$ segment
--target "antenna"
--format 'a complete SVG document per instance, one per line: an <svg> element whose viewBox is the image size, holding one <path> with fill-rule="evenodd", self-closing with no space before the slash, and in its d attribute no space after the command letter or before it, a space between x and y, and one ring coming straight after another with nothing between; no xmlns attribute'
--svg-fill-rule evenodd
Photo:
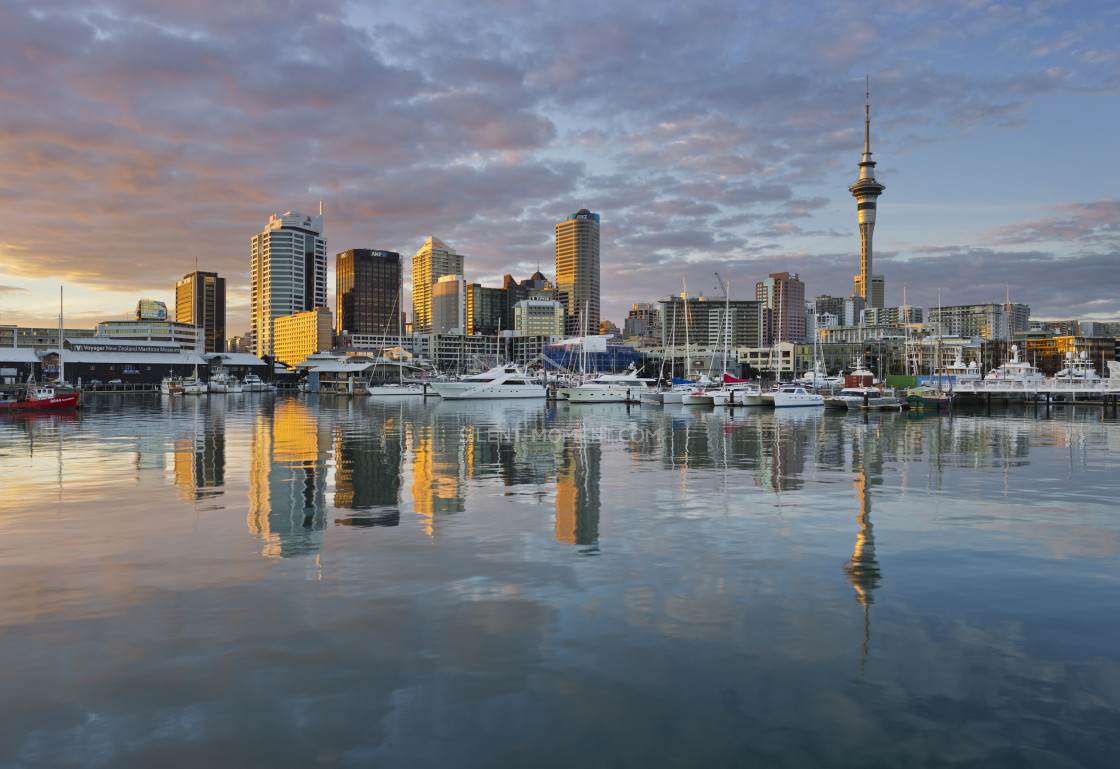
<svg viewBox="0 0 1120 769"><path fill-rule="evenodd" d="M865 154L870 154L869 143L869 76L865 75L865 147Z"/></svg>

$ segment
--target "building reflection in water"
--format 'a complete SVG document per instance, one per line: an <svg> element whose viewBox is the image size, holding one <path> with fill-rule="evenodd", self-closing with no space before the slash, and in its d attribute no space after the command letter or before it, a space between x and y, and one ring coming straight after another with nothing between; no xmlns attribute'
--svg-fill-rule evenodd
<svg viewBox="0 0 1120 769"><path fill-rule="evenodd" d="M355 512L335 519L334 524L363 527L384 526L397 526L400 521L399 501L402 484L401 477L403 457L405 452L398 419L390 416L376 435L362 434L351 431L339 431L335 438L334 507Z"/></svg>
<svg viewBox="0 0 1120 769"><path fill-rule="evenodd" d="M192 398L185 405L195 407L195 417L192 427L176 436L173 447L174 484L183 490L184 497L198 500L221 495L224 482L225 460L225 436L224 411L199 398Z"/></svg>
<svg viewBox="0 0 1120 769"><path fill-rule="evenodd" d="M326 516L327 463L331 447L330 430L318 425L319 409L300 398L277 401L271 410L263 406L254 426L251 443L248 528L266 541L262 552L268 557L288 557L319 552Z"/></svg>
<svg viewBox="0 0 1120 769"><path fill-rule="evenodd" d="M861 605L863 610L864 630L861 659L861 672L866 661L870 640L870 606L874 601L873 591L880 586L881 572L875 556L873 529L870 517L871 511L870 489L865 467L860 463L853 481L859 503L859 529L852 557L844 567L849 583L856 591L856 599Z"/></svg>
<svg viewBox="0 0 1120 769"><path fill-rule="evenodd" d="M557 541L567 544L587 547L580 552L587 554L598 553L600 510L601 445L597 442L589 442L577 439L565 442L557 474L555 531Z"/></svg>
<svg viewBox="0 0 1120 769"><path fill-rule="evenodd" d="M473 473L474 443L476 438L472 430L459 428L455 423L440 424L414 424L412 432L412 483L410 489L415 511L424 519L424 531L433 536L438 528L438 516L465 511L465 480Z"/></svg>

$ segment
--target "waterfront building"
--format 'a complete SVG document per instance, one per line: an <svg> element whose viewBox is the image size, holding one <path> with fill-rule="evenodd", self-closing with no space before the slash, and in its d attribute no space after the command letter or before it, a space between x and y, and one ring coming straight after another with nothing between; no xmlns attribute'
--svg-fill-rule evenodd
<svg viewBox="0 0 1120 769"><path fill-rule="evenodd" d="M273 346L275 359L290 366L296 365L315 352L329 351L333 344L332 316L329 308L322 306L311 310L273 319Z"/></svg>
<svg viewBox="0 0 1120 769"><path fill-rule="evenodd" d="M13 325L0 325L0 350L7 348L22 348L43 351L50 349L57 349L59 345L59 328L20 327ZM96 336L96 329L68 329L64 328L61 335L65 339L91 338Z"/></svg>
<svg viewBox="0 0 1120 769"><path fill-rule="evenodd" d="M471 335L493 335L502 330L511 329L511 317L508 304L508 290L500 287L486 287L476 283L466 285L466 313L467 333Z"/></svg>
<svg viewBox="0 0 1120 769"><path fill-rule="evenodd" d="M277 318L289 316L327 306L327 241L323 234L322 207L317 217L295 212L272 216L264 231L251 238L250 318L255 354L259 357L276 354L274 342L274 323Z"/></svg>
<svg viewBox="0 0 1120 769"><path fill-rule="evenodd" d="M1084 337L1091 338L1120 338L1120 321L1079 321L1078 326L1079 334Z"/></svg>
<svg viewBox="0 0 1120 769"><path fill-rule="evenodd" d="M441 276L431 288L431 334L464 334L466 330L466 282L461 274Z"/></svg>
<svg viewBox="0 0 1120 769"><path fill-rule="evenodd" d="M874 169L876 162L871 159L869 125L869 88L865 103L865 144L862 159L859 164L860 172L859 180L848 189L857 202L857 211L861 243L860 274L855 276L853 295L863 298L867 307L879 308L883 306L885 289L883 276L873 272L873 236L876 219L877 199L886 187L874 178Z"/></svg>
<svg viewBox="0 0 1120 769"><path fill-rule="evenodd" d="M189 352L200 353L205 352L205 332L203 328L192 323L181 323L176 321L138 320L126 321L102 321L96 328L95 337L106 339L163 342L173 342Z"/></svg>
<svg viewBox="0 0 1120 769"><path fill-rule="evenodd" d="M771 344L782 341L803 342L807 337L805 310L805 286L796 273L781 272L771 274L764 280L756 283L756 301L760 302L764 311L762 318L763 324L763 337L762 344Z"/></svg>
<svg viewBox="0 0 1120 769"><path fill-rule="evenodd" d="M722 297L694 297L668 296L659 300L661 323L661 347L673 344L683 348L686 343L696 348L703 347L717 349L762 344L762 304L756 300L732 300L728 302ZM730 328L730 343L727 337Z"/></svg>
<svg viewBox="0 0 1120 769"><path fill-rule="evenodd" d="M559 301L548 299L522 299L514 306L513 329L516 333L527 336L563 336L565 327L565 313L563 305Z"/></svg>
<svg viewBox="0 0 1120 769"><path fill-rule="evenodd" d="M629 338L634 336L643 337L653 337L660 338L662 333L662 319L660 307L657 303L634 303L629 311L623 327L623 336Z"/></svg>
<svg viewBox="0 0 1120 769"><path fill-rule="evenodd" d="M1015 339L1014 343L1019 345L1024 359L1032 363L1046 376L1053 376L1060 370L1067 366L1066 356L1071 353L1075 356L1085 355L1099 374L1104 376L1109 369L1109 361L1116 360L1116 344L1112 338L1086 337L1071 335L1058 336L1054 335L1038 336L1023 335Z"/></svg>
<svg viewBox="0 0 1120 769"><path fill-rule="evenodd" d="M552 342L545 347L542 361L547 369L566 369L570 371L604 372L619 372L639 363L640 357L636 349L628 345L610 344L605 336L590 336L570 338Z"/></svg>
<svg viewBox="0 0 1120 769"><path fill-rule="evenodd" d="M432 333L433 328L432 309L432 286L444 275L464 275L464 256L453 251L437 238L429 237L413 257L412 272L413 313L412 318L412 331L418 333Z"/></svg>
<svg viewBox="0 0 1120 769"><path fill-rule="evenodd" d="M923 322L923 312L921 308L905 306L898 307L869 307L862 311L861 324L877 326L903 326L913 324L919 324Z"/></svg>
<svg viewBox="0 0 1120 769"><path fill-rule="evenodd" d="M363 334L399 333L401 327L402 301L402 265L399 252L357 248L336 254L336 310L335 317L338 333Z"/></svg>
<svg viewBox="0 0 1120 769"><path fill-rule="evenodd" d="M224 352L226 348L226 280L213 272L194 271L176 283L176 301L175 322L199 325L203 330L203 340L204 351L208 353Z"/></svg>
<svg viewBox="0 0 1120 769"><path fill-rule="evenodd" d="M929 308L929 318L931 323L940 324L944 334L949 335L978 337L989 340L1009 340L1013 334L1028 331L1030 324L1030 309L1028 305L1018 304L989 302L981 304Z"/></svg>
<svg viewBox="0 0 1120 769"><path fill-rule="evenodd" d="M555 225L556 290L557 297L565 309L565 334L578 335L588 330L598 330L600 314L600 216L583 208Z"/></svg>
<svg viewBox="0 0 1120 769"><path fill-rule="evenodd" d="M129 385L157 385L165 376L189 376L196 368L205 376L206 362L197 351L170 340L103 337L66 339L62 355L66 378L68 382L88 384L93 381L108 382L116 380ZM57 349L42 356L42 374L56 377L59 369Z"/></svg>

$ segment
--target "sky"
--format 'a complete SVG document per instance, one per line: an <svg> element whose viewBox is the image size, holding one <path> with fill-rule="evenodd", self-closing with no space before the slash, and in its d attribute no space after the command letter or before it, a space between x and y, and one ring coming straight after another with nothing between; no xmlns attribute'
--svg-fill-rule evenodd
<svg viewBox="0 0 1120 769"><path fill-rule="evenodd" d="M409 287L411 257L431 235L465 256L466 280L499 286L502 274L554 276L554 225L582 207L601 214L602 316L621 326L630 305L682 291L720 296L716 273L729 283L732 298L753 298L755 282L774 272L796 272L807 294L850 295L860 261L856 205L849 192L863 148L865 84L870 83L871 147L881 183L873 269L886 277L886 304L945 305L1011 300L1031 305L1033 318L1120 319L1120 148L1120 4L1108 2L988 2L984 0L904 0L893 3L610 0L558 4L523 0L348 2L340 0L0 0L0 325L57 326L62 286L67 328L129 318L140 298L162 299L174 310L174 283L197 268L227 277L229 336L248 330L249 237L263 230L271 214L324 210L333 304L334 254L354 247L401 252Z"/></svg>

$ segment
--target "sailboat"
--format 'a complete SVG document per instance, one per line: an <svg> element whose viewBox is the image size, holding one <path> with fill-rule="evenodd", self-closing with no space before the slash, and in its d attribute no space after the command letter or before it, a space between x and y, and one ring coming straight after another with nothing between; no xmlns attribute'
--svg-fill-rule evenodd
<svg viewBox="0 0 1120 769"><path fill-rule="evenodd" d="M424 384L404 381L404 365L401 360L394 361L397 366L398 382L373 385L372 381L366 383L367 393L372 396L402 396L413 397L418 396L423 397L426 393ZM403 330L401 323L400 313L396 311L400 296L400 287L391 312L397 316L398 322L398 343L403 335ZM383 355L378 358L379 362L390 363L389 359Z"/></svg>
<svg viewBox="0 0 1120 769"><path fill-rule="evenodd" d="M938 296L938 312L937 344L935 358L938 380L936 385L931 384L910 388L906 394L906 405L913 410L935 410L946 409L951 406L951 395L945 391L942 381L942 374L941 307L940 290Z"/></svg>

